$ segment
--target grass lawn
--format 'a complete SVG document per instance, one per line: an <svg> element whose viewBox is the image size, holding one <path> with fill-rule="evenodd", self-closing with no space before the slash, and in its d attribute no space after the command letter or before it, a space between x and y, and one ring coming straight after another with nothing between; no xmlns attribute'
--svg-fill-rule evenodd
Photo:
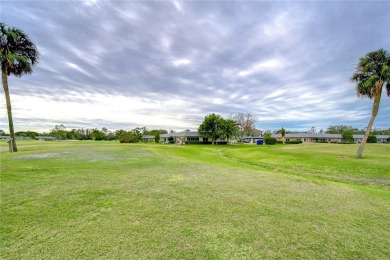
<svg viewBox="0 0 390 260"><path fill-rule="evenodd" d="M18 153L8 154L5 141L1 141L0 259L234 259L261 259L265 258L296 259L390 259L390 144L368 144L361 159L355 159L357 145L313 144L263 146L247 145L215 146L192 145L182 146L151 144L120 144L116 142L71 142L18 141Z"/></svg>

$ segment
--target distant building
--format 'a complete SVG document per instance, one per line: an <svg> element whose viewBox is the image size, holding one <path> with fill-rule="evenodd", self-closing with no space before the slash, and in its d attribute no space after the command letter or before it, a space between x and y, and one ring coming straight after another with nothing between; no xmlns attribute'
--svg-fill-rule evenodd
<svg viewBox="0 0 390 260"><path fill-rule="evenodd" d="M312 143L316 142L325 143L341 143L345 141L341 134L322 134L300 133L293 134L285 134L285 141L296 141L300 140L303 143ZM174 143L178 144L195 143L211 143L211 140L205 137L197 131L182 131L182 132L163 134L160 135L160 143L169 143L169 138L172 136ZM245 143L250 143L254 144L258 141L264 140L262 136L244 136L242 141ZM376 135L378 143L382 143L387 142L390 135ZM353 135L354 143L360 143L365 135ZM275 138L278 141L282 141L282 137L281 134L272 134L271 136ZM226 139L221 138L216 141L219 143L226 143ZM238 140L232 138L231 142L235 144Z"/></svg>
<svg viewBox="0 0 390 260"><path fill-rule="evenodd" d="M29 137L21 136L17 136L14 138L21 140L27 140L31 138ZM10 136L0 136L0 139L10 139Z"/></svg>
<svg viewBox="0 0 390 260"><path fill-rule="evenodd" d="M243 143L257 143L257 141L262 140L263 140L263 137L261 136L243 136L243 141L242 139Z"/></svg>
<svg viewBox="0 0 390 260"><path fill-rule="evenodd" d="M142 137L142 141L145 142L155 142L155 136L151 135L143 135Z"/></svg>
<svg viewBox="0 0 390 260"><path fill-rule="evenodd" d="M321 134L301 133L298 133L294 134L286 134L284 138L285 138L285 141L295 141L300 140L304 143L318 142L325 143L340 143L344 142L344 140L341 134ZM376 135L379 144L380 143L387 142L389 135ZM353 135L354 142L357 143L361 143L362 139L363 139L364 135ZM271 136L275 138L278 141L282 141L282 137L281 134L272 134Z"/></svg>
<svg viewBox="0 0 390 260"><path fill-rule="evenodd" d="M36 140L51 141L55 141L59 140L58 138L50 136L36 136L35 138Z"/></svg>
<svg viewBox="0 0 390 260"><path fill-rule="evenodd" d="M195 143L204 143L208 144L209 142L211 145L211 140L208 138L203 136L203 135L196 131L183 131L181 132L162 134L160 136L160 142L163 143L169 143L169 138L172 137L174 141L174 143L178 144ZM217 143L226 143L226 139L222 138L218 138L220 139L217 139Z"/></svg>

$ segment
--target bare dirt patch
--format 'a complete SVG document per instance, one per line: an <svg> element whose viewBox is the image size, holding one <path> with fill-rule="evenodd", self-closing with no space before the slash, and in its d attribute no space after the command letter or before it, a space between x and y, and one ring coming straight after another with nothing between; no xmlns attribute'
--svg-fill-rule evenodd
<svg viewBox="0 0 390 260"><path fill-rule="evenodd" d="M36 158L37 159L46 158L59 157L65 154L69 154L71 152L63 152L59 153L49 153L37 154L27 155L19 157L19 159L32 159Z"/></svg>

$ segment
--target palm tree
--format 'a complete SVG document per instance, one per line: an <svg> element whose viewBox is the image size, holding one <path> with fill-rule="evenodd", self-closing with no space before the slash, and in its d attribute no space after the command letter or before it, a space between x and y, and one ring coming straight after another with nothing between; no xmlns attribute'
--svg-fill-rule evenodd
<svg viewBox="0 0 390 260"><path fill-rule="evenodd" d="M9 26L7 29L5 23L0 23L0 45L1 43L0 55L2 75L2 82L5 94L9 125L10 136L12 139L13 151L17 152L12 116L11 104L8 85L8 76L12 74L17 77L20 77L24 74L32 74L32 67L38 62L39 54L37 48L23 31L14 27L10 28Z"/></svg>
<svg viewBox="0 0 390 260"><path fill-rule="evenodd" d="M224 136L226 136L228 145L230 143L230 139L239 135L239 130L238 123L235 121L231 119L226 119L224 123Z"/></svg>
<svg viewBox="0 0 390 260"><path fill-rule="evenodd" d="M367 97L370 99L374 99L372 111L372 115L363 139L357 152L357 157L361 158L366 142L371 130L373 123L378 112L381 98L382 90L385 83L386 82L387 95L390 96L390 55L388 51L383 49L378 50L367 54L361 58L354 73L351 78L351 81L356 82L356 89L359 97Z"/></svg>
<svg viewBox="0 0 390 260"><path fill-rule="evenodd" d="M282 127L280 133L281 131L282 141L283 139L283 144L285 144L285 136L286 132L284 128L285 127Z"/></svg>

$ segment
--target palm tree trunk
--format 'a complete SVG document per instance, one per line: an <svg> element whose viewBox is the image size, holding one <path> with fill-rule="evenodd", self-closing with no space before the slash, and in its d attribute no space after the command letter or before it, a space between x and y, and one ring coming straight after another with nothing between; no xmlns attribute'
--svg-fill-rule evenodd
<svg viewBox="0 0 390 260"><path fill-rule="evenodd" d="M16 152L17 152L17 148L15 138L13 123L12 115L11 104L8 86L7 74L5 70L2 70L2 82L5 94L8 117L9 124L10 138L12 138L13 151Z"/></svg>
<svg viewBox="0 0 390 260"><path fill-rule="evenodd" d="M357 158L361 158L362 156L363 151L369 135L371 131L373 124L378 112L380 103L381 95L383 84L382 85L379 89L375 95L374 100L372 111L372 115L368 125L365 134L357 152Z"/></svg>

